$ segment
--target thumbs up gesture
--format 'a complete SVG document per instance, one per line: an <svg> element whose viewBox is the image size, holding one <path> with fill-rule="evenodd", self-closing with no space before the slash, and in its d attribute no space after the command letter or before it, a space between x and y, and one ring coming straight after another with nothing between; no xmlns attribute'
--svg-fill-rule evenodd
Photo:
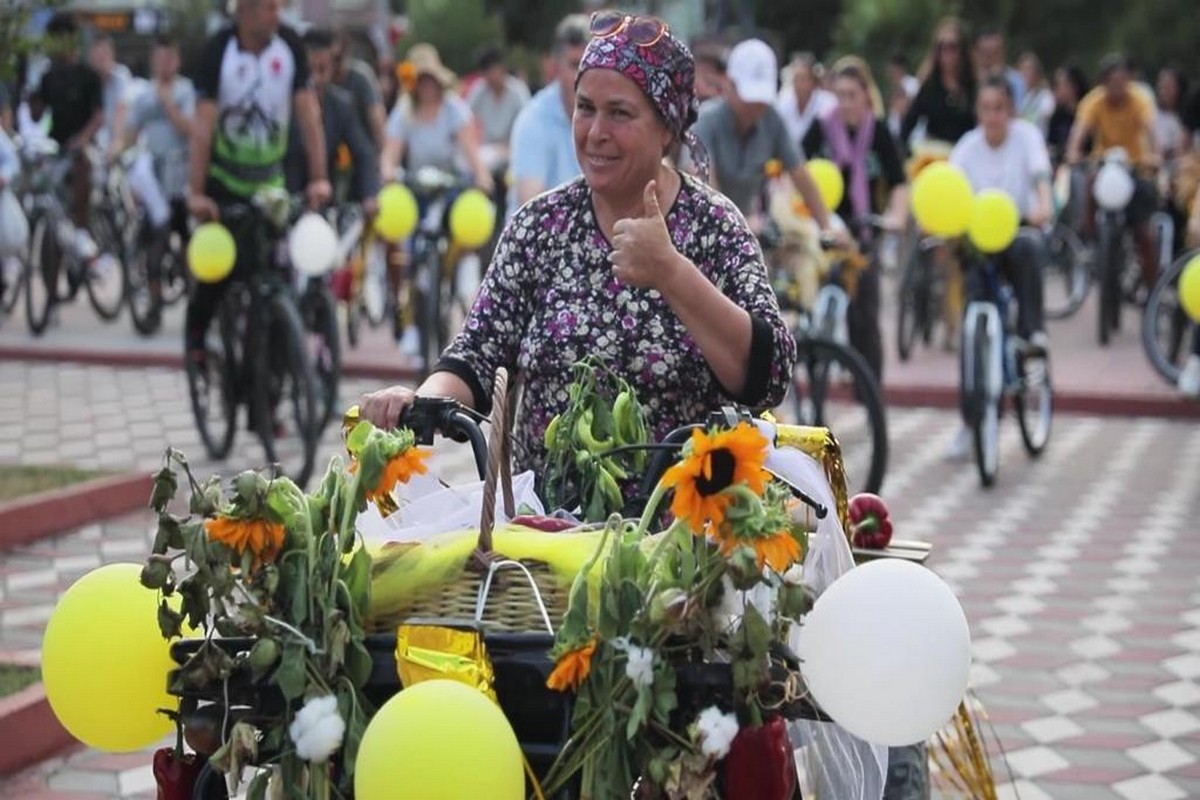
<svg viewBox="0 0 1200 800"><path fill-rule="evenodd" d="M644 211L642 216L618 220L614 225L613 250L610 256L615 277L621 282L643 289L661 288L678 261L678 254L673 245L658 199L656 181L652 180L646 186L644 193Z"/></svg>

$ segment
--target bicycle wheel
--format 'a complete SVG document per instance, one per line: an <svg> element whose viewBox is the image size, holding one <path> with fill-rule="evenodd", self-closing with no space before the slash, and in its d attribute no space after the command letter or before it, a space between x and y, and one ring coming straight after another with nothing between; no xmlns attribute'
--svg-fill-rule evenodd
<svg viewBox="0 0 1200 800"><path fill-rule="evenodd" d="M1194 250L1177 259L1161 276L1148 297L1142 320L1142 337L1143 347L1151 364L1164 379L1173 386L1178 382L1180 372L1190 352L1189 333L1193 332L1193 325L1181 306L1178 295L1178 279L1190 260L1200 255L1200 250Z"/></svg>
<svg viewBox="0 0 1200 800"><path fill-rule="evenodd" d="M205 763L198 776L192 790L191 800L228 800L228 794L225 773L218 770L210 763Z"/></svg>
<svg viewBox="0 0 1200 800"><path fill-rule="evenodd" d="M998 431L999 423L999 401L991 399L997 395L990 385L993 379L993 334L988 328L987 319L980 317L974 329L973 341L964 341L962 349L962 385L967 393L966 400L967 421L972 433L973 450L976 464L982 485L986 488L993 486L998 471L999 453ZM968 348L971 356L968 376Z"/></svg>
<svg viewBox="0 0 1200 800"><path fill-rule="evenodd" d="M267 460L302 487L307 483L313 469L317 441L320 431L317 395L317 380L308 357L300 314L290 296L280 290L264 302L259 341L254 344L257 360L253 379L255 388L251 399L254 427L262 442Z"/></svg>
<svg viewBox="0 0 1200 800"><path fill-rule="evenodd" d="M372 328L377 328L387 320L394 301L389 302L389 290L387 248L383 242L372 239L363 249L364 260L362 282L360 287L359 304L368 323Z"/></svg>
<svg viewBox="0 0 1200 800"><path fill-rule="evenodd" d="M1027 358L1019 355L1017 360L1018 382L1017 390L1013 397L1013 403L1023 443L1028 454L1036 458L1042 454L1050 438L1053 412L1053 394L1049 363L1045 357Z"/></svg>
<svg viewBox="0 0 1200 800"><path fill-rule="evenodd" d="M865 360L856 351L832 341L808 337L797 333L797 357L792 383L793 407L797 424L828 427L840 441L850 492L878 492L882 485L886 469L889 447L884 403L881 389Z"/></svg>
<svg viewBox="0 0 1200 800"><path fill-rule="evenodd" d="M105 321L114 320L119 314L126 298L125 265L126 247L123 240L123 234L110 210L102 210L91 213L91 230L96 242L100 255L85 266L84 276L89 300L96 313Z"/></svg>
<svg viewBox="0 0 1200 800"><path fill-rule="evenodd" d="M162 273L165 263L167 243L163 237L147 229L143 234L142 246L135 249L125 261L126 278L126 293L134 328L140 335L153 335L161 327L162 311L164 306Z"/></svg>
<svg viewBox="0 0 1200 800"><path fill-rule="evenodd" d="M441 354L441 342L444 334L443 303L442 293L444 284L441 260L433 243L429 243L422 256L416 263L412 286L415 296L413 305L419 334L421 369L422 376L427 375Z"/></svg>
<svg viewBox="0 0 1200 800"><path fill-rule="evenodd" d="M235 438L237 410L236 377L239 371L240 355L236 344L244 339L238 335L238 318L244 319L245 310L243 296L235 290L228 294L219 307L205 335L203 361L194 360L190 354L185 354L185 366L193 414L199 435L209 457L214 460L222 460L228 456Z"/></svg>
<svg viewBox="0 0 1200 800"><path fill-rule="evenodd" d="M928 311L929 277L926 266L923 248L919 245L913 251L902 275L898 300L897 335L898 354L901 361L909 361L918 333L927 330L928 322L925 318Z"/></svg>
<svg viewBox="0 0 1200 800"><path fill-rule="evenodd" d="M323 430L332 418L336 408L341 366L340 339L338 329L337 305L328 287L318 279L310 282L301 298L301 314L307 334L308 351L317 385L316 393L318 430Z"/></svg>
<svg viewBox="0 0 1200 800"><path fill-rule="evenodd" d="M57 297L60 274L63 270L65 254L54 227L53 220L43 213L38 213L32 219L29 256L26 260L24 274L26 319L31 334L41 335L49 323Z"/></svg>
<svg viewBox="0 0 1200 800"><path fill-rule="evenodd" d="M28 258L28 252L22 255L0 258L0 317L6 317L11 314L20 298L26 274L25 262Z"/></svg>
<svg viewBox="0 0 1200 800"><path fill-rule="evenodd" d="M1097 323L1098 341L1101 346L1107 346L1115 327L1121 301L1120 292L1120 234L1111 223L1102 223L1098 232L1097 251L1099 260L1097 274L1100 292Z"/></svg>
<svg viewBox="0 0 1200 800"><path fill-rule="evenodd" d="M1085 302L1091 283L1091 270L1088 262L1086 248L1079 236L1064 222L1059 221L1053 228L1047 242L1048 258L1043 277L1045 315L1047 319L1065 319L1074 315Z"/></svg>

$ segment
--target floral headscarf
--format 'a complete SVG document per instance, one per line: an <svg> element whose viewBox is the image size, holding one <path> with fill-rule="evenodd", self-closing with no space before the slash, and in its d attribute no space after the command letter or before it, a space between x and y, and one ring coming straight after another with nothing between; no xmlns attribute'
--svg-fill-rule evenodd
<svg viewBox="0 0 1200 800"><path fill-rule="evenodd" d="M591 39L580 62L576 83L590 69L608 69L618 72L639 86L676 139L687 145L702 180L707 180L707 155L699 141L690 130L698 115L694 92L695 72L693 55L684 43L668 31L652 46L636 45L631 41L627 30L621 30L613 35Z"/></svg>

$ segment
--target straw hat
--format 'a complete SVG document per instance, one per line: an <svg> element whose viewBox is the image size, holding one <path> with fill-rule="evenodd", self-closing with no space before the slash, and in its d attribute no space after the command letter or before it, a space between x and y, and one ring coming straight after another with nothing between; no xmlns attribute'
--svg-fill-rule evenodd
<svg viewBox="0 0 1200 800"><path fill-rule="evenodd" d="M438 81L444 89L451 89L457 81L457 76L442 63L438 52L434 46L426 43L421 43L413 46L410 50L406 59L412 66L417 77L428 75Z"/></svg>

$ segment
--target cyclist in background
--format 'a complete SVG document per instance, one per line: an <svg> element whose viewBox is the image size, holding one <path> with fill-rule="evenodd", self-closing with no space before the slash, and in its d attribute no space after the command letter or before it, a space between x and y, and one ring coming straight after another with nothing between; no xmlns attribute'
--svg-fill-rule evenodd
<svg viewBox="0 0 1200 800"><path fill-rule="evenodd" d="M387 113L379 84L372 69L362 60L349 55L349 36L344 30L335 35L331 51L333 62L333 84L350 93L363 130L369 134L377 152L383 149L385 138L384 132Z"/></svg>
<svg viewBox="0 0 1200 800"><path fill-rule="evenodd" d="M528 87L518 78L510 74L502 50L492 47L483 52L477 62L481 77L472 87L467 96L467 102L479 127L481 143L480 149L482 161L492 174L495 186L494 197L497 208L497 217L502 220L505 215L506 176L510 159L509 146L517 118L530 99Z"/></svg>
<svg viewBox="0 0 1200 800"><path fill-rule="evenodd" d="M774 158L781 162L823 232L834 236L829 214L799 152L798 143L791 141L785 124L773 104L777 97L777 61L773 50L762 40L752 39L740 43L731 50L728 62L728 75L733 86L727 97L706 107L696 123L695 132L711 159L711 184L728 197L751 222L752 229L761 225L762 197L766 184L766 164Z"/></svg>
<svg viewBox="0 0 1200 800"><path fill-rule="evenodd" d="M128 107L128 97L132 80L132 74L126 66L116 61L113 39L105 36L97 39L92 44L89 55L89 62L100 77L103 89L104 123L97 140L109 160L113 160L120 151L121 132L125 130Z"/></svg>
<svg viewBox="0 0 1200 800"><path fill-rule="evenodd" d="M202 221L220 218L221 205L249 202L261 188L284 187L284 164L290 125L298 124L309 164L307 201L315 210L329 201L332 193L326 170L326 153L316 97L309 85L309 70L303 46L294 31L280 24L281 0L238 0L234 25L217 33L206 43L195 80L199 100L190 143L189 210ZM204 360L203 337L229 282L229 278L217 284L199 284L189 301L184 325L188 358ZM255 265L239 257L231 277L240 276Z"/></svg>
<svg viewBox="0 0 1200 800"><path fill-rule="evenodd" d="M1006 57L1006 44L1003 32L997 27L984 27L978 33L975 40L974 53L977 72L977 80L981 84L990 77L1001 76L1008 82L1013 96L1015 108L1019 109L1023 108L1027 87L1025 78L1020 71L1008 65Z"/></svg>
<svg viewBox="0 0 1200 800"><path fill-rule="evenodd" d="M573 14L561 21L555 30L551 53L555 70L555 80L535 94L514 123L510 147L511 170L513 181L509 206L511 212L541 193L582 175L575 151L572 124L575 102L575 82L580 60L591 35L588 17Z"/></svg>
<svg viewBox="0 0 1200 800"><path fill-rule="evenodd" d="M837 99L832 91L820 87L823 70L813 54L805 52L795 55L787 70L783 86L776 102L776 109L786 125L789 137L796 144L800 145L815 122L833 111L837 105Z"/></svg>
<svg viewBox="0 0 1200 800"><path fill-rule="evenodd" d="M975 125L974 109L976 82L967 47L965 27L956 18L946 18L936 26L931 50L919 72L921 86L901 126L900 143L909 148L915 132L920 128L920 138L952 145Z"/></svg>
<svg viewBox="0 0 1200 800"><path fill-rule="evenodd" d="M326 29L312 28L302 36L311 75L311 83L320 107L327 169L332 174L340 147L345 147L351 156L351 177L349 201L361 203L367 216L374 216L377 210L377 198L380 188L380 174L373 145L355 110L355 100L350 93L333 84L334 66L334 35ZM299 126L290 126L285 171L289 193L301 193L309 182L308 161Z"/></svg>
<svg viewBox="0 0 1200 800"><path fill-rule="evenodd" d="M1111 54L1102 61L1100 84L1080 103L1067 147L1067 161L1074 164L1081 160L1084 140L1091 136L1093 154L1100 157L1111 148L1123 148L1134 166L1155 170L1162 164L1155 131L1155 110L1152 98L1131 86L1132 74L1128 59L1119 54ZM1146 288L1153 288L1157 273L1157 250L1149 222L1157 205L1157 193L1153 183L1134 172L1135 189L1126 211L1126 217L1134 232ZM1085 195L1088 209L1094 208L1094 201L1089 190ZM1092 213L1085 214L1085 226L1092 223Z"/></svg>
<svg viewBox="0 0 1200 800"><path fill-rule="evenodd" d="M990 189L1003 190L1015 202L1023 222L1035 229L1044 228L1051 219L1050 158L1043 139L1036 125L1015 117L1010 83L1001 75L993 75L982 83L977 100L977 114L981 124L962 138L951 153L950 161L965 172L975 192ZM1037 231L1022 229L1007 250L998 255L998 266L1015 293L1018 308L1017 335L1024 341L1026 358L1044 358L1049 347L1044 327L1044 307L1042 271L1046 255L1044 238ZM947 454L953 458L965 457L970 447L970 431L964 427L959 432Z"/></svg>
<svg viewBox="0 0 1200 800"><path fill-rule="evenodd" d="M104 123L103 89L99 75L79 58L77 27L73 17L61 11L49 21L46 28L47 47L51 55L50 65L42 75L38 88L30 97L30 109L33 120L40 121L47 111L50 115L49 137L73 158L74 166L71 173L72 192L71 213L75 227L74 242L77 253L83 260L94 260L99 251L87 229L88 211L91 189L91 170L85 149Z"/></svg>
<svg viewBox="0 0 1200 800"><path fill-rule="evenodd" d="M834 79L837 107L814 124L803 140L804 151L809 158L824 157L833 161L842 171L846 188L841 205L836 210L861 243L869 244L873 231L866 221L873 215L889 214L888 228L902 230L905 223L907 210L906 176L896 144L884 121L876 117L872 107L873 82L860 66L846 65L834 70ZM883 350L879 325L880 293L879 265L873 261L859 277L856 293L848 311L849 343L862 354L877 378L882 380Z"/></svg>
<svg viewBox="0 0 1200 800"><path fill-rule="evenodd" d="M163 246L172 230L185 242L188 236L187 204L188 166L188 143L196 106L195 88L190 80L179 75L180 57L178 43L168 35L159 35L151 52L152 87L139 95L130 106L127 129L113 143L118 152L129 142L141 137L146 151L138 158L129 174L129 187L142 204L153 229L156 244ZM149 259L151 282L157 279L158 259Z"/></svg>

